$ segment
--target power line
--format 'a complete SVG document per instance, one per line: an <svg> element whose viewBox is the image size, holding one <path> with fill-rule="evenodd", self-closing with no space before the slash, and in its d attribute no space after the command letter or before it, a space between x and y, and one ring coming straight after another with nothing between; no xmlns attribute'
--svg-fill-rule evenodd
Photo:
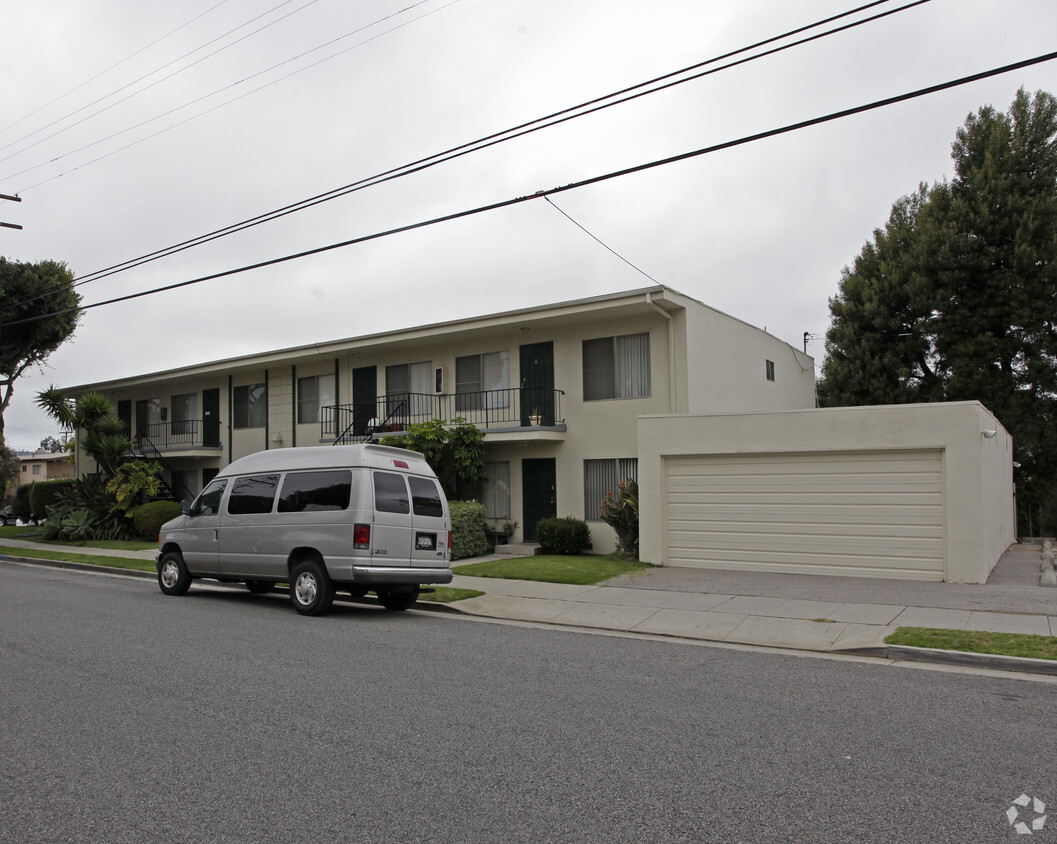
<svg viewBox="0 0 1057 844"><path fill-rule="evenodd" d="M845 12L786 32L643 82L483 137L409 163L193 238L82 276L76 284L86 284L212 241L384 182L415 173L477 151L607 108L713 73L807 43L923 4L931 0L918 0L842 26L682 79L676 78L691 72L780 41L885 3L890 0L875 0L867 4ZM648 87L673 79L657 89Z"/></svg>
<svg viewBox="0 0 1057 844"><path fill-rule="evenodd" d="M218 3L128 56L72 88L4 127L0 130L0 134L15 126L87 85L149 49L204 16L230 1L228 0L222 0Z"/></svg>
<svg viewBox="0 0 1057 844"><path fill-rule="evenodd" d="M22 189L23 193L96 163L229 105L242 99L362 46L456 4L462 0L451 0L445 5L377 34L317 61L302 67L207 109L81 164ZM3 178L10 179L55 162L147 125L230 89L246 83L255 78L381 23L429 1L419 0L419 2L323 44L238 80L167 111L66 153Z"/></svg>
<svg viewBox="0 0 1057 844"><path fill-rule="evenodd" d="M650 280L657 284L662 284L658 280L654 278L605 243L553 202L550 197L545 195L544 198L551 206L576 226L615 256L632 268Z"/></svg>
<svg viewBox="0 0 1057 844"><path fill-rule="evenodd" d="M582 180L558 187L410 224L277 258L87 305L2 324L0 329L70 313L81 312L283 263L414 230L509 207L543 197L575 190L614 179L770 138L885 107L1056 59L1057 51L1040 56L862 105L766 131Z"/></svg>
<svg viewBox="0 0 1057 844"><path fill-rule="evenodd" d="M265 30L279 22L294 15L313 4L319 2L319 0L309 0L309 2L289 13L271 22L265 24L258 29L224 45L225 46L207 55L193 61L187 66L171 73L167 76L157 79L147 86L131 93L127 96L85 117L80 120L53 133L34 142L28 146L11 153L0 160L2 162L12 159L24 152L44 142L49 140L65 131L81 124L102 113L111 109L115 106L120 105L135 96L149 90L155 86L190 69L209 58L211 58L245 40ZM148 77L160 72L180 61L199 52L204 49L210 44L215 43L222 38L225 38L232 33L238 32L243 26L247 26L255 21L273 13L279 8L293 2L293 0L283 0L279 5L274 6L267 11L238 25L233 30L229 30L225 33L200 45L189 52L179 57L167 62L159 68L156 68L137 79L134 79L116 90L92 100L93 101L68 114L58 118L50 123L28 134L23 135L17 139L1 147L0 150L6 149L41 132L67 120L75 115L100 103L104 100L117 94L132 86ZM13 176L21 176L21 173L13 173Z"/></svg>

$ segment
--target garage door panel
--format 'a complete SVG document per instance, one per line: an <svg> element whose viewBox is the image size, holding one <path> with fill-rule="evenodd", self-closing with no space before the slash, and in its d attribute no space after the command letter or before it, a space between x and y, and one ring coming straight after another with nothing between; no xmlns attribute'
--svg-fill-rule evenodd
<svg viewBox="0 0 1057 844"><path fill-rule="evenodd" d="M945 521L942 457L938 450L803 454L702 456L667 458L665 465L665 517L666 561L672 565L942 580L944 571Z"/></svg>
<svg viewBox="0 0 1057 844"><path fill-rule="evenodd" d="M909 525L940 525L943 519L943 510L924 497L919 501L908 501L902 497L896 501L884 503L874 501L864 504L849 501L847 495L826 500L825 510L811 504L782 501L766 504L766 521L797 521L818 525L836 521L872 525L893 523ZM758 501L739 499L735 496L733 501L729 498L710 500L676 501L669 504L668 517L672 522L684 519L694 521L702 520L702 512L707 509L709 521L760 521L761 515Z"/></svg>

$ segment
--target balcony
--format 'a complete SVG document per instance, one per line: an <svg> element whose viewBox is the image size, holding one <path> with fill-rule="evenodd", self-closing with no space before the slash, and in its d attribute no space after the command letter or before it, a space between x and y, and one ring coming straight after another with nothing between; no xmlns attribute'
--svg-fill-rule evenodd
<svg viewBox="0 0 1057 844"><path fill-rule="evenodd" d="M219 422L211 420L180 420L144 425L137 425L134 440L139 441L146 440L159 452L191 451L197 449L221 448Z"/></svg>
<svg viewBox="0 0 1057 844"><path fill-rule="evenodd" d="M564 419L561 414L561 398L565 392L555 389L509 388L505 389L449 394L396 393L357 403L322 408L321 438L346 443L362 441L372 433L395 433L406 431L409 425L439 419L448 423L460 418L490 433L528 429L564 429Z"/></svg>

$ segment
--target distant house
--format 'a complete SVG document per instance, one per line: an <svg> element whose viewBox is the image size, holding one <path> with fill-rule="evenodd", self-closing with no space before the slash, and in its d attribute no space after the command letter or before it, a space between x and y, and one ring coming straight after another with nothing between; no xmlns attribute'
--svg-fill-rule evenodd
<svg viewBox="0 0 1057 844"><path fill-rule="evenodd" d="M97 391L108 397L147 457L160 460L177 495L193 496L223 467L238 458L260 450L358 441L373 430L398 433L414 421L466 419L485 432L487 480L477 489L459 489L459 496L481 499L491 520L520 522L515 540L532 541L540 518L570 514L590 521L597 551L611 550L614 535L597 517L600 501L621 479L638 477L639 416L655 414L693 414L789 410L815 407L813 358L759 329L662 285L643 289L249 355L73 388L74 394Z"/></svg>
<svg viewBox="0 0 1057 844"><path fill-rule="evenodd" d="M74 468L71 454L62 452L56 453L37 451L17 451L20 465L18 475L4 492L4 501L8 502L13 499L16 487L44 480L52 480L58 478L74 478Z"/></svg>

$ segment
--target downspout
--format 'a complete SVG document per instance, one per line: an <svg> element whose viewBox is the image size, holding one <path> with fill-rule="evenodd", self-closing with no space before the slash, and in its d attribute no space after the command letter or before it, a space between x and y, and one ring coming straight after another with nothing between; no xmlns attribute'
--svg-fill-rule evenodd
<svg viewBox="0 0 1057 844"><path fill-rule="evenodd" d="M669 413L675 413L675 396L676 384L675 361L675 341L673 327L673 320L672 315L656 304L653 300L651 292L646 292L646 303L667 320L668 353L669 395Z"/></svg>

